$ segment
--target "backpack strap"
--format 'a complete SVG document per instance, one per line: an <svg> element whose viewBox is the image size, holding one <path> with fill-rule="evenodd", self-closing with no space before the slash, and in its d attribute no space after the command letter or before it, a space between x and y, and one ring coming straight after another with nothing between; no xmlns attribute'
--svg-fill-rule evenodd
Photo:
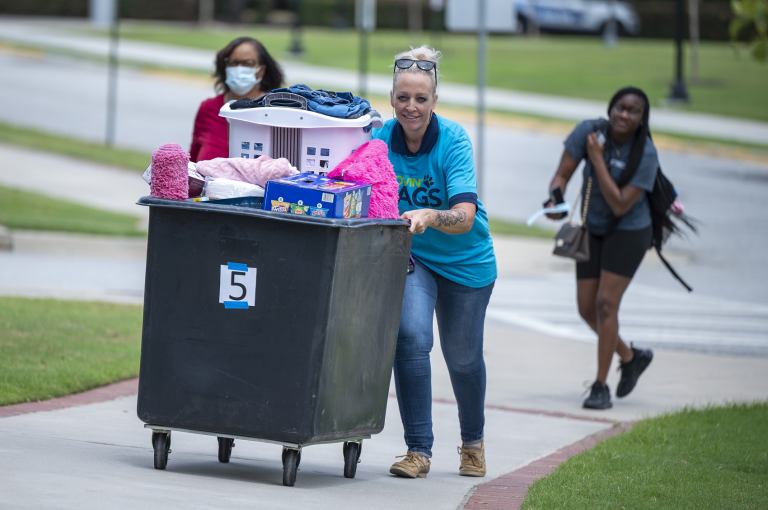
<svg viewBox="0 0 768 510"><path fill-rule="evenodd" d="M692 292L693 289L679 276L669 263L663 256L659 247L654 245L655 251L656 249L657 254L663 263L670 272L688 291L688 292Z"/></svg>
<svg viewBox="0 0 768 510"><path fill-rule="evenodd" d="M608 133L610 125L610 123L607 119L599 118L592 120L593 129L596 131L601 131L605 136L605 155L609 157L611 153L612 142ZM633 172L629 173L625 170L620 176L617 184L620 188L630 181L636 172L637 168ZM607 225L606 235L611 233L618 225L622 218L612 214L612 221ZM606 165L610 170L609 161L605 161Z"/></svg>

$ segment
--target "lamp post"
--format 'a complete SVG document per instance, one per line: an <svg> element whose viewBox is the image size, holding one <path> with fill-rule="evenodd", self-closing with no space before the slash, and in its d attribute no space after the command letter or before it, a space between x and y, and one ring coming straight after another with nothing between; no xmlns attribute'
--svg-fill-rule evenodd
<svg viewBox="0 0 768 510"><path fill-rule="evenodd" d="M359 29L359 60L358 64L359 68L358 89L358 93L361 98L367 95L367 82L368 60L368 40L369 32L364 29Z"/></svg>
<svg viewBox="0 0 768 510"><path fill-rule="evenodd" d="M430 0L429 5L431 10L430 25L431 32L430 39L432 45L437 48L442 47L441 41L440 18L445 7L444 0Z"/></svg>
<svg viewBox="0 0 768 510"><path fill-rule="evenodd" d="M355 7L355 20L359 35L359 75L358 94L363 98L367 93L368 50L368 43L369 33L375 29L376 25L376 0L356 0Z"/></svg>
<svg viewBox="0 0 768 510"><path fill-rule="evenodd" d="M672 85L669 100L672 102L685 103L689 102L689 98L683 78L683 54L682 43L684 28L684 16L685 16L683 0L676 0L676 21L675 40L676 50L675 73L675 80Z"/></svg>
<svg viewBox="0 0 768 510"><path fill-rule="evenodd" d="M485 91L487 71L486 69L487 47L488 32L486 24L486 0L478 0L477 5L477 15L478 23L477 27L478 41L478 52L477 59L478 63L477 108L477 140L476 165L476 176L478 197L483 198L482 191L484 163L484 127L485 105Z"/></svg>
<svg viewBox="0 0 768 510"><path fill-rule="evenodd" d="M602 38L605 45L609 47L614 47L618 45L618 23L616 17L616 0L610 1L610 17L603 31Z"/></svg>
<svg viewBox="0 0 768 510"><path fill-rule="evenodd" d="M118 66L119 21L120 14L119 11L120 4L119 0L113 0L112 18L110 28L109 56L108 73L107 104L106 132L105 143L109 147L113 147L115 142L116 122L117 94Z"/></svg>
<svg viewBox="0 0 768 510"><path fill-rule="evenodd" d="M292 29L292 42L289 48L289 53L294 56L301 56L304 50L301 42L302 30L302 4L301 0L294 0L294 10L295 18Z"/></svg>

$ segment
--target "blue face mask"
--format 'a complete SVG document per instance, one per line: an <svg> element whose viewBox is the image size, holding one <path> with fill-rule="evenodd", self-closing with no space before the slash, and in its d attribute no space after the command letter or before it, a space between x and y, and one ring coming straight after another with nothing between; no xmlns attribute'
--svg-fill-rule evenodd
<svg viewBox="0 0 768 510"><path fill-rule="evenodd" d="M261 78L256 78L256 73L261 69L261 65L255 69L250 67L226 67L226 78L225 83L231 91L238 95L243 95L250 91L253 87L261 81Z"/></svg>

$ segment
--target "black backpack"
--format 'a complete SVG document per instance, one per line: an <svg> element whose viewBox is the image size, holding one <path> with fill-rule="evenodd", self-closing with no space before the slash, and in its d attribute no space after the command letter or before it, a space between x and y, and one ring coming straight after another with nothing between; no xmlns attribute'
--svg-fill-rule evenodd
<svg viewBox="0 0 768 510"><path fill-rule="evenodd" d="M660 259L673 276L691 293L692 288L682 279L663 256L661 252L663 245L672 234L682 235L680 228L672 219L670 208L676 199L677 193L673 184L664 174L658 165L653 191L646 193L649 203L652 222L652 232L651 245L656 251ZM696 234L695 221L684 214L674 215ZM617 182L620 188L629 183L635 173L624 171ZM608 120L599 119L593 123L600 131L606 130L606 146L610 143L607 133ZM606 232L611 232L618 224L621 218L614 217Z"/></svg>
<svg viewBox="0 0 768 510"><path fill-rule="evenodd" d="M677 196L676 190L671 182L664 174L659 165L652 192L646 192L650 207L653 231L651 245L656 251L660 259L675 278L691 293L692 288L682 279L663 256L661 252L663 244L671 234L681 234L680 228L672 219L670 208L675 201ZM691 219L683 214L675 215L695 233L697 230Z"/></svg>

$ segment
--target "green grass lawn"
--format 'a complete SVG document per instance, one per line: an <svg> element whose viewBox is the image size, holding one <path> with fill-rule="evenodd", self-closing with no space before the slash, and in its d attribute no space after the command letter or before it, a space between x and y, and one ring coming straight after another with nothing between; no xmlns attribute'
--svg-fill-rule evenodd
<svg viewBox="0 0 768 510"><path fill-rule="evenodd" d="M529 227L523 223L510 222L505 220L489 218L488 222L490 231L492 235L504 235L515 236L532 237L550 239L554 239L555 232L535 227Z"/></svg>
<svg viewBox="0 0 768 510"><path fill-rule="evenodd" d="M688 410L640 422L629 432L610 439L570 459L550 475L534 483L523 505L524 510L560 508L579 509L689 509L693 510L748 509L768 509L768 402L751 404L740 404L696 410Z"/></svg>
<svg viewBox="0 0 768 510"><path fill-rule="evenodd" d="M0 123L0 142L32 148L38 151L44 151L92 161L109 165L133 170L141 173L146 169L151 159L151 154L136 151L106 147L105 145L87 142L46 132ZM44 145L39 142L45 140Z"/></svg>
<svg viewBox="0 0 768 510"><path fill-rule="evenodd" d="M101 210L47 197L33 193L0 186L0 223L12 229L59 231L90 234L136 236L145 236L145 232L136 228L138 217Z"/></svg>
<svg viewBox="0 0 768 510"><path fill-rule="evenodd" d="M630 84L644 88L655 106L667 96L673 71L673 41L641 39L622 39L618 47L606 48L597 37L526 37L490 36L488 48L488 86L606 101L620 87ZM688 84L693 103L685 109L768 121L768 65L753 61L746 52L736 53L728 43L702 42L699 53L700 84ZM380 30L371 35L369 69L376 73L389 73L394 55L411 45L426 43L434 45L445 54L441 71L446 81L470 84L476 83L476 40L473 36L447 33L434 37L425 31L419 40L412 40L407 32ZM261 40L272 54L280 59L287 59L286 51L291 40L288 29L261 26L237 30L208 30L166 25L144 25L131 23L122 26L121 35L125 38L215 50L219 50L237 35L249 35ZM309 27L304 30L305 61L312 64L356 70L358 63L358 45L356 31Z"/></svg>
<svg viewBox="0 0 768 510"><path fill-rule="evenodd" d="M0 297L0 405L53 398L137 376L139 369L142 311L140 306L85 302Z"/></svg>

